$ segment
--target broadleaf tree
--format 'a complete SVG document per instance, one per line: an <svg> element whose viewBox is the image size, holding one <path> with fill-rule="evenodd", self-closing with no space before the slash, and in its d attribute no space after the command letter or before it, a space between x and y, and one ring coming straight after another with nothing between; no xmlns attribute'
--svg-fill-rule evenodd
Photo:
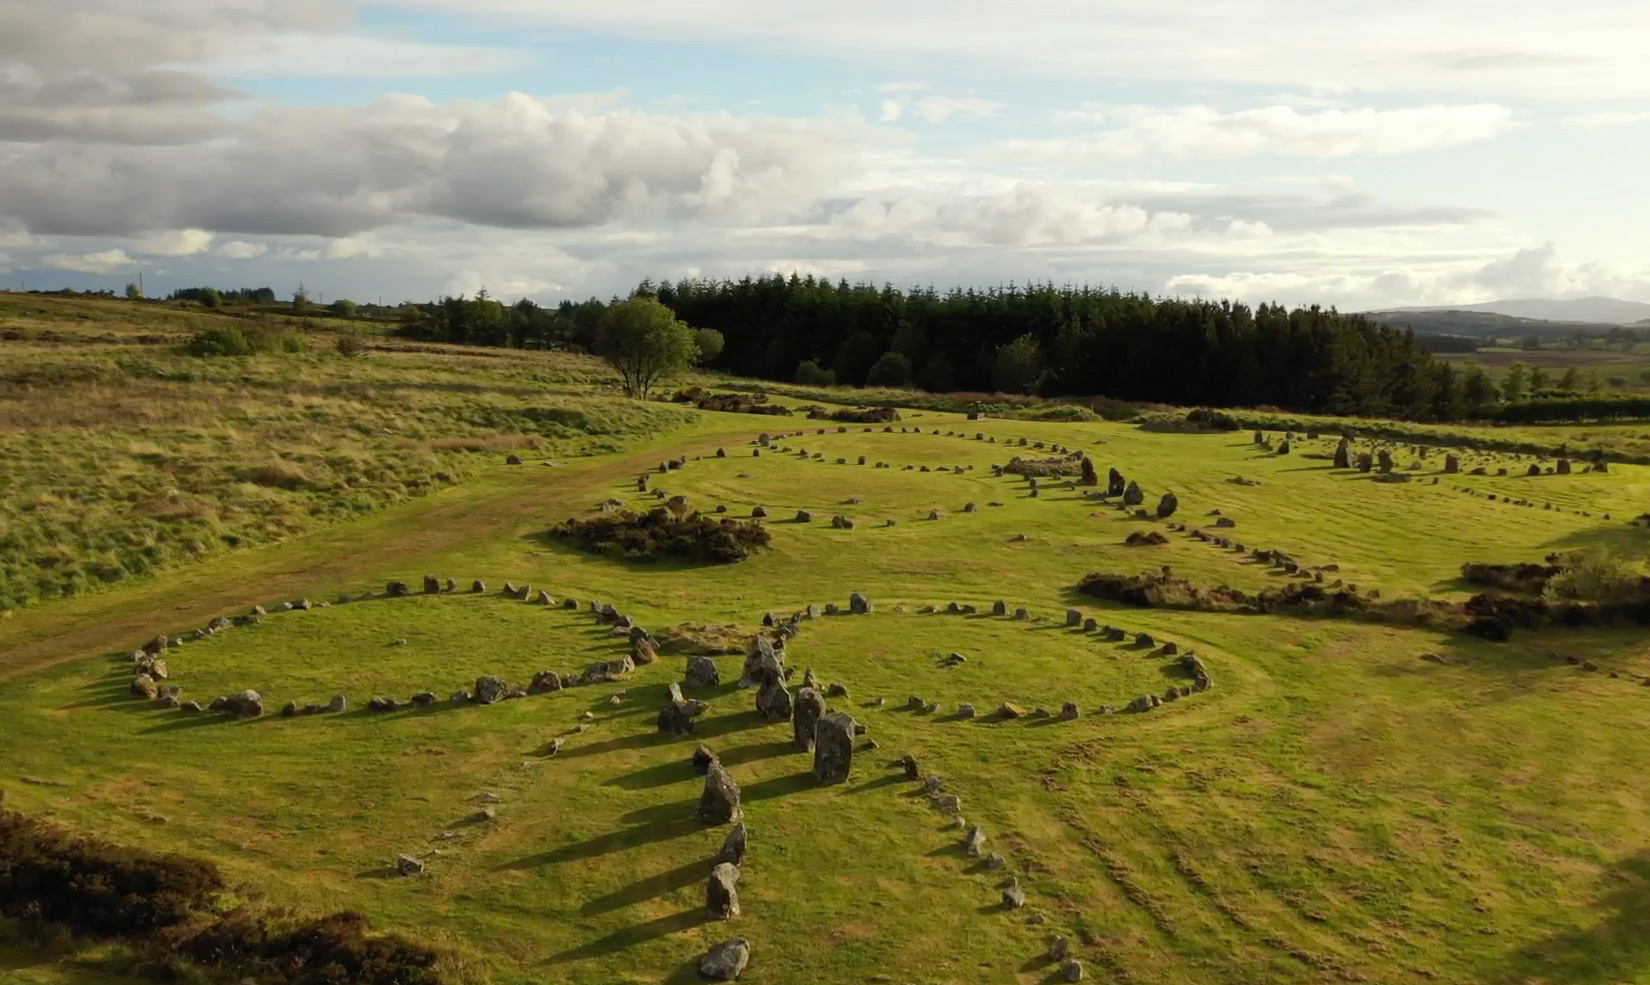
<svg viewBox="0 0 1650 985"><path fill-rule="evenodd" d="M595 340L595 351L618 372L626 395L645 399L659 382L691 366L699 352L693 329L678 319L670 309L653 298L638 297L611 305L604 316Z"/></svg>

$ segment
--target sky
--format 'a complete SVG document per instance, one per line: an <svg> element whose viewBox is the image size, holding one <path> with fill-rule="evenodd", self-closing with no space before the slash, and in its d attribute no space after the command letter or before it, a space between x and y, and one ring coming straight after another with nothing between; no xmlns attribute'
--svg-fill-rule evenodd
<svg viewBox="0 0 1650 985"><path fill-rule="evenodd" d="M271 286L279 293L389 303L485 290L505 300L624 296L640 280L798 273L908 287L1040 282L1106 284L1157 295L1370 308L1528 297L1611 296L1650 302L1650 67L1650 3L1634 0L1074 0L697 0L0 0L0 286L119 289L140 277L152 297L181 286Z"/></svg>

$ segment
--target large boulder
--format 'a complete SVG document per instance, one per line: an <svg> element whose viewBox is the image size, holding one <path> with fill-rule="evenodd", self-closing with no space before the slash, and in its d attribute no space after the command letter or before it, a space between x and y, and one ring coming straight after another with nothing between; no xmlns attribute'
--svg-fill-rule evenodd
<svg viewBox="0 0 1650 985"><path fill-rule="evenodd" d="M740 910L736 886L740 876L740 871L737 866L727 862L719 862L713 868L707 883L706 897L708 914L715 919L732 919L740 914Z"/></svg>
<svg viewBox="0 0 1650 985"><path fill-rule="evenodd" d="M815 738L815 728L820 719L826 714L827 706L823 695L812 686L804 686L796 695L792 720L793 728L793 743L800 752L809 752L814 748Z"/></svg>
<svg viewBox="0 0 1650 985"><path fill-rule="evenodd" d="M423 578L423 594L439 594L441 591L441 582L439 578L432 574L426 574Z"/></svg>
<svg viewBox="0 0 1650 985"><path fill-rule="evenodd" d="M475 700L482 704L490 704L495 703L503 699L508 690L507 686L501 679L491 675L484 675L477 678L474 689Z"/></svg>
<svg viewBox="0 0 1650 985"><path fill-rule="evenodd" d="M1144 494L1137 482L1130 481L1124 491L1122 501L1125 506L1132 507L1141 505L1144 500Z"/></svg>
<svg viewBox="0 0 1650 985"><path fill-rule="evenodd" d="M398 580L392 580L386 583L386 596L393 598L405 597L410 594L410 590L406 583Z"/></svg>
<svg viewBox="0 0 1650 985"><path fill-rule="evenodd" d="M132 679L129 690L133 696L146 700L154 700L158 693L158 687L154 679L146 673L139 673Z"/></svg>
<svg viewBox="0 0 1650 985"><path fill-rule="evenodd" d="M1156 510L1156 514L1159 519L1167 519L1175 513L1178 507L1178 499L1171 491L1162 496Z"/></svg>
<svg viewBox="0 0 1650 985"><path fill-rule="evenodd" d="M224 710L241 718L258 718L264 714L264 707L261 697L257 691L251 689L247 689L227 696Z"/></svg>
<svg viewBox="0 0 1650 985"><path fill-rule="evenodd" d="M755 701L756 710L763 721L771 724L788 720L792 717L793 710L792 697L781 679L772 679L763 684L758 691Z"/></svg>
<svg viewBox="0 0 1650 985"><path fill-rule="evenodd" d="M851 593L849 604L849 610L851 614L870 614L873 610L873 606L869 599L859 592Z"/></svg>
<svg viewBox="0 0 1650 985"><path fill-rule="evenodd" d="M703 790L695 813L700 819L716 823L729 823L739 820L741 816L740 791L733 778L719 762L713 762L707 770Z"/></svg>
<svg viewBox="0 0 1650 985"><path fill-rule="evenodd" d="M831 784L844 782L850 777L856 724L851 716L844 712L831 712L820 718L816 724L814 744L814 776L821 783Z"/></svg>
<svg viewBox="0 0 1650 985"><path fill-rule="evenodd" d="M694 655L687 658L686 672L684 680L687 687L705 688L718 686L721 682L718 666L711 657L703 655Z"/></svg>
<svg viewBox="0 0 1650 985"><path fill-rule="evenodd" d="M700 974L708 979L718 981L734 981L739 978L748 965L751 949L748 941L744 938L734 938L711 947L700 963Z"/></svg>

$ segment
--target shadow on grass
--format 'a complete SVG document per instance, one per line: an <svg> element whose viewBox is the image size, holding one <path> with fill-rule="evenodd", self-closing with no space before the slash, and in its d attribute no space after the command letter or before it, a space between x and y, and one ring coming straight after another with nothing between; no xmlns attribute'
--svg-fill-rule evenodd
<svg viewBox="0 0 1650 985"><path fill-rule="evenodd" d="M713 920L705 910L697 909L660 918L644 923L631 926L575 948L547 957L542 964L557 965L604 957L623 951L639 943L693 929ZM697 973L698 958L692 962L692 972ZM677 981L678 977L674 975L670 981ZM681 981L694 981L690 978Z"/></svg>
<svg viewBox="0 0 1650 985"><path fill-rule="evenodd" d="M725 767L759 761L790 753L802 754L796 748L793 742L776 740L767 742L734 747L718 753L718 757Z"/></svg>
<svg viewBox="0 0 1650 985"><path fill-rule="evenodd" d="M844 792L851 793L860 793L873 791L909 782L905 778L902 772L898 774L889 774L860 784L849 788Z"/></svg>
<svg viewBox="0 0 1650 985"><path fill-rule="evenodd" d="M581 907L580 914L586 916L597 915L640 903L665 895L707 879L715 862L715 858L707 857L683 865L671 870L641 879L605 895L589 901Z"/></svg>
<svg viewBox="0 0 1650 985"><path fill-rule="evenodd" d="M403 878L397 868L393 866L383 866L365 870L355 873L355 878L364 879L385 880Z"/></svg>
<svg viewBox="0 0 1650 985"><path fill-rule="evenodd" d="M534 855L527 856L495 866L494 871L534 869L574 861L599 857L626 849L682 837L710 826L690 815L696 802L685 805L679 802L665 807L658 816L648 821Z"/></svg>
<svg viewBox="0 0 1650 985"><path fill-rule="evenodd" d="M1597 985L1634 980L1650 963L1650 851L1642 851L1611 864L1600 879L1606 893L1593 907L1599 916L1586 927L1559 932L1519 948L1507 956L1508 967L1498 974L1480 980L1497 983L1562 982L1566 985Z"/></svg>

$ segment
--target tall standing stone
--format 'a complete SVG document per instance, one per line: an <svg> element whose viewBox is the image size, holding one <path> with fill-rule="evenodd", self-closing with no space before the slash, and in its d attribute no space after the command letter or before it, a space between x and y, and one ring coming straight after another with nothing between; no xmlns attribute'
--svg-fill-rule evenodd
<svg viewBox="0 0 1650 985"><path fill-rule="evenodd" d="M1378 453L1377 458L1379 470L1380 474L1387 474L1391 472L1394 464L1390 452L1385 449L1381 449Z"/></svg>
<svg viewBox="0 0 1650 985"><path fill-rule="evenodd" d="M736 783L720 762L713 762L707 771L703 791L695 813L700 819L716 823L730 823L739 819L741 815L740 792Z"/></svg>
<svg viewBox="0 0 1650 985"><path fill-rule="evenodd" d="M738 866L722 861L713 867L707 885L707 911L712 918L726 920L741 915L736 885L740 877Z"/></svg>
<svg viewBox="0 0 1650 985"><path fill-rule="evenodd" d="M763 684L758 691L755 701L756 710L764 722L771 724L789 720L793 713L792 698L782 680L772 679Z"/></svg>
<svg viewBox="0 0 1650 985"><path fill-rule="evenodd" d="M1159 519L1167 519L1175 513L1178 507L1178 499L1171 491L1162 496L1156 510L1156 514Z"/></svg>
<svg viewBox="0 0 1650 985"><path fill-rule="evenodd" d="M1334 467L1340 469L1351 469L1351 452L1349 440L1343 437L1337 445L1334 455Z"/></svg>
<svg viewBox="0 0 1650 985"><path fill-rule="evenodd" d="M800 752L809 752L815 747L815 728L820 719L826 714L827 708L824 697L812 687L803 687L796 695L792 719L793 727L793 743Z"/></svg>
<svg viewBox="0 0 1650 985"><path fill-rule="evenodd" d="M1132 507L1141 505L1144 500L1144 494L1137 482L1130 481L1123 493L1122 503L1126 506Z"/></svg>
<svg viewBox="0 0 1650 985"><path fill-rule="evenodd" d="M1458 474L1460 470L1460 461L1457 455L1451 454L1447 454L1445 459L1444 474ZM1561 464L1562 469L1567 470L1567 461Z"/></svg>
<svg viewBox="0 0 1650 985"><path fill-rule="evenodd" d="M1119 497L1125 494L1127 485L1124 476L1114 467L1109 469L1108 478L1108 496Z"/></svg>
<svg viewBox="0 0 1650 985"><path fill-rule="evenodd" d="M831 712L819 719L815 731L814 754L814 775L819 782L829 784L845 782L849 777L851 769L855 731L855 720L845 712Z"/></svg>

